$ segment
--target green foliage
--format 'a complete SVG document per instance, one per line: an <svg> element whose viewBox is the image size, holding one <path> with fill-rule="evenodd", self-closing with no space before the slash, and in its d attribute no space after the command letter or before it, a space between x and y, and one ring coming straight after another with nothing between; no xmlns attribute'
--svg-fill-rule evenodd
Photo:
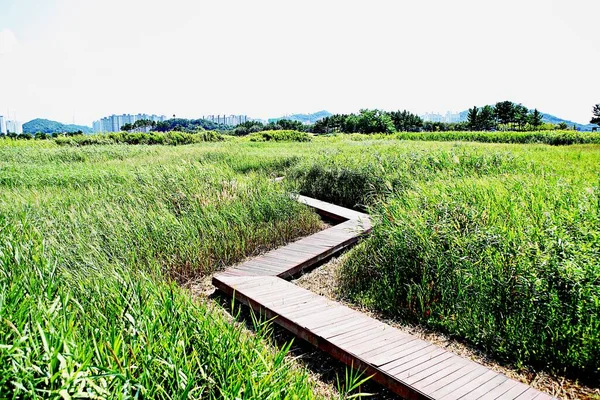
<svg viewBox="0 0 600 400"><path fill-rule="evenodd" d="M256 121L247 121L238 125L237 125L233 131L234 136L245 136L249 134L259 132L265 130L265 126L263 123Z"/></svg>
<svg viewBox="0 0 600 400"><path fill-rule="evenodd" d="M151 129L158 132L168 132L173 131L180 132L193 133L205 130L226 130L230 127L220 124L214 123L214 122L202 119L192 119L175 118L156 123Z"/></svg>
<svg viewBox="0 0 600 400"><path fill-rule="evenodd" d="M71 137L59 137L54 140L59 145L78 146L95 145L118 144L143 145L182 145L205 142L223 141L224 137L219 133L212 131L201 131L196 133L176 132L163 132L117 132L105 134L99 134Z"/></svg>
<svg viewBox="0 0 600 400"><path fill-rule="evenodd" d="M529 116L529 124L534 128L532 129L537 130L543 123L542 116L540 112L536 109L534 109L534 110Z"/></svg>
<svg viewBox="0 0 600 400"><path fill-rule="evenodd" d="M595 124L600 126L600 104L596 104L593 108L593 116L590 122L591 124Z"/></svg>
<svg viewBox="0 0 600 400"><path fill-rule="evenodd" d="M264 131L251 134L248 137L249 140L253 142L263 142L267 141L282 142L309 142L312 140L312 136L306 132L302 132L290 130L272 130L270 131Z"/></svg>
<svg viewBox="0 0 600 400"><path fill-rule="evenodd" d="M528 176L524 178L465 179L454 182L442 181L421 185L374 207L378 222L372 237L348 258L343 271L343 291L352 298L386 313L410 319L463 338L506 360L545 368L568 369L590 378L600 372L600 296L598 258L600 251L600 217L598 188L546 177Z"/></svg>
<svg viewBox="0 0 600 400"><path fill-rule="evenodd" d="M471 131L472 130L478 130L479 126L479 111L478 107L474 106L473 108L468 110L467 123Z"/></svg>
<svg viewBox="0 0 600 400"><path fill-rule="evenodd" d="M414 150L408 151L401 147L393 147L386 143L378 143L374 139L368 144L369 151L365 152L363 146L348 151L319 154L294 165L288 173L289 179L296 182L296 189L303 194L347 207L362 210L393 192L405 190L411 187L416 179L431 179L446 176L452 177L456 175L463 176L500 173L509 171L521 165L509 154L482 154L463 147L446 150ZM363 135L367 140L370 136Z"/></svg>
<svg viewBox="0 0 600 400"><path fill-rule="evenodd" d="M313 212L289 198L285 189L260 173L237 174L230 166L242 163L235 159L236 150L225 143L206 143L201 146L167 147L113 145L81 147L60 147L53 141L24 141L0 140L0 158L4 172L0 178L0 300L0 397L47 398L86 396L110 398L315 398L305 372L291 367L285 356L287 349L275 350L269 343L269 326L260 324L251 335L230 320L216 307L192 296L172 281L201 276L318 229L320 221ZM231 157L231 164L209 154L220 154L218 146Z"/></svg>
<svg viewBox="0 0 600 400"><path fill-rule="evenodd" d="M316 122L311 130L316 133L333 133L337 132L350 133L362 133L366 134L381 133L391 133L395 131L394 121L390 113L380 110L361 109L359 114L339 114L324 118ZM413 116L406 114L399 113L394 116L398 122L399 126L412 120Z"/></svg>
<svg viewBox="0 0 600 400"><path fill-rule="evenodd" d="M600 144L600 137L590 132L580 132L569 130L571 131L547 131L525 132L446 132L401 133L394 136L401 140L436 141L465 141L489 143L545 144L554 145L593 144Z"/></svg>
<svg viewBox="0 0 600 400"><path fill-rule="evenodd" d="M423 126L423 120L417 115L404 110L405 111L394 111L389 113L390 116L394 125L395 130L398 132L412 132L419 131Z"/></svg>

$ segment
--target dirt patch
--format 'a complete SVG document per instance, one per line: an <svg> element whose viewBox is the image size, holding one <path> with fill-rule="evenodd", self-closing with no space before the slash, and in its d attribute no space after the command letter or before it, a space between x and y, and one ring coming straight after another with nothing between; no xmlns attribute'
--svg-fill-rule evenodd
<svg viewBox="0 0 600 400"><path fill-rule="evenodd" d="M421 326L406 323L400 320L390 319L355 304L349 302L339 294L338 285L338 276L345 254L338 258L334 258L329 262L309 273L303 275L293 282L299 286L355 309L394 327L419 338L428 341L456 354L474 361L502 374L531 386L542 391L564 399L600 399L600 388L594 388L583 385L574 380L559 376L553 376L543 372L528 370L522 370L509 366L500 364L492 359L482 352L462 342L439 333L430 331Z"/></svg>

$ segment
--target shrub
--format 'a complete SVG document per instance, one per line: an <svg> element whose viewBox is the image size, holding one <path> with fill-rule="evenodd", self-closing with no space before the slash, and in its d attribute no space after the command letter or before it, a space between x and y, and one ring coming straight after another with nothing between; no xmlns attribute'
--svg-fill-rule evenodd
<svg viewBox="0 0 600 400"><path fill-rule="evenodd" d="M308 133L290 130L274 130L270 131L265 131L254 133L248 135L249 140L255 142L261 142L270 141L281 142L285 141L290 142L294 141L297 142L308 142L312 140L312 136Z"/></svg>
<svg viewBox="0 0 600 400"><path fill-rule="evenodd" d="M530 144L536 143L540 144L559 145L586 144L600 144L600 135L588 132L564 131L510 132L434 132L412 133L400 133L395 136L401 140L445 141L469 141L489 143L507 143Z"/></svg>
<svg viewBox="0 0 600 400"><path fill-rule="evenodd" d="M58 145L79 146L94 145L117 144L144 145L183 145L204 142L209 142L224 141L223 135L213 131L200 131L193 133L171 131L169 132L117 132L105 134L85 135L70 137L59 137L54 140Z"/></svg>

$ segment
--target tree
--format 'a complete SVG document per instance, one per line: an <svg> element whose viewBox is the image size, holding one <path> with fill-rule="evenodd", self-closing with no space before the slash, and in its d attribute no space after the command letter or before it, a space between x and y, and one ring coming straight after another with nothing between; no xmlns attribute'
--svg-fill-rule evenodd
<svg viewBox="0 0 600 400"><path fill-rule="evenodd" d="M510 101L497 102L494 108L496 117L499 123L505 127L510 123L514 122L515 116L515 104Z"/></svg>
<svg viewBox="0 0 600 400"><path fill-rule="evenodd" d="M405 110L403 111L395 111L389 113L391 119L394 125L396 131L401 132L416 132L420 130L423 126L423 120L418 116Z"/></svg>
<svg viewBox="0 0 600 400"><path fill-rule="evenodd" d="M265 130L289 130L304 131L306 127L302 122L294 120L281 119L276 121L271 122L263 128Z"/></svg>
<svg viewBox="0 0 600 400"><path fill-rule="evenodd" d="M482 130L490 131L496 127L495 116L495 112L494 107L489 105L485 105L487 106L482 107L477 118L477 129Z"/></svg>
<svg viewBox="0 0 600 400"><path fill-rule="evenodd" d="M358 132L367 134L376 133L393 133L395 130L391 117L385 112L380 110L374 109L376 110L361 109L359 114L357 117L357 128Z"/></svg>
<svg viewBox="0 0 600 400"><path fill-rule="evenodd" d="M474 108L468 110L467 123L470 131L479 130L479 110L477 106L472 107Z"/></svg>
<svg viewBox="0 0 600 400"><path fill-rule="evenodd" d="M523 130L529 119L529 111L526 107L521 104L520 104L516 106L515 105L514 118L514 123L515 121L518 127L518 130Z"/></svg>
<svg viewBox="0 0 600 400"><path fill-rule="evenodd" d="M535 131L536 130L541 126L543 122L542 119L543 118L541 113L536 108L529 116L529 122Z"/></svg>
<svg viewBox="0 0 600 400"><path fill-rule="evenodd" d="M591 124L595 124L600 126L600 103L598 104L596 104L593 108L593 116L590 122Z"/></svg>

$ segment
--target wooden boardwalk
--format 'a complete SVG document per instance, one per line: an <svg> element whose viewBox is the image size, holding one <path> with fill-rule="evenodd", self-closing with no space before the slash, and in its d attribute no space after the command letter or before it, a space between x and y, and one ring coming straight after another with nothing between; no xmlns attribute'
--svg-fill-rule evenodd
<svg viewBox="0 0 600 400"><path fill-rule="evenodd" d="M281 278L290 277L357 242L361 235L369 232L371 227L368 215L300 196L298 200L313 207L322 215L342 223L229 269L213 278L213 284L226 294L233 297L269 318L298 337L310 343L348 365L358 368L378 382L407 399L442 399L446 400L491 399L546 400L552 397L467 359L461 357L349 308L299 287Z"/></svg>

